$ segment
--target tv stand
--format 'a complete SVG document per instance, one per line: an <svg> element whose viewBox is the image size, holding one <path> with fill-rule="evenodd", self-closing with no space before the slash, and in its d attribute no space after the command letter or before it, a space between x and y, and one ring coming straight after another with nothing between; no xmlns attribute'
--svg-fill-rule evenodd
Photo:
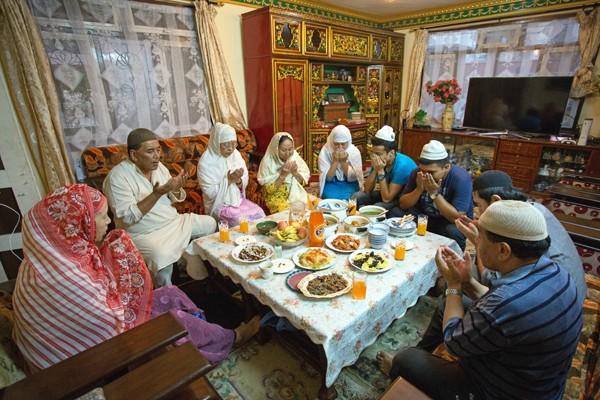
<svg viewBox="0 0 600 400"><path fill-rule="evenodd" d="M404 130L401 141L401 151L418 162L423 145L433 139L440 141L452 152L457 162L467 162L484 165L481 171L471 167L471 172L475 174L487 169L496 169L504 171L512 177L514 185L528 192L533 190L535 184L539 183L541 175L537 175L545 165L553 162L552 156L562 157L568 153L572 155L568 159L564 159L561 166L563 173L569 173L568 169L580 169L584 175L600 178L600 145L580 146L551 141L546 137L542 138L513 136L520 135L524 133L511 131L508 135L491 136L471 131L452 131L448 132L433 128L425 129L413 128ZM574 163L577 154L584 163ZM553 176L557 181L561 176ZM543 155L551 159L542 158ZM558 168L554 168L558 175Z"/></svg>

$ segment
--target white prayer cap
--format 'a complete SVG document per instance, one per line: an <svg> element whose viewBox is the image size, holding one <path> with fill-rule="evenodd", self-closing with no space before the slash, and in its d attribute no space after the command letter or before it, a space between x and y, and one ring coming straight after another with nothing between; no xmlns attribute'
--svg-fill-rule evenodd
<svg viewBox="0 0 600 400"><path fill-rule="evenodd" d="M352 137L349 128L344 125L337 125L332 129L331 133L333 140L334 143L342 143L351 142Z"/></svg>
<svg viewBox="0 0 600 400"><path fill-rule="evenodd" d="M443 144L436 140L431 140L423 146L422 151L420 155L420 159L432 161L442 160L447 158L448 154Z"/></svg>
<svg viewBox="0 0 600 400"><path fill-rule="evenodd" d="M215 126L214 131L217 135L218 139L218 143L220 144L237 140L237 137L235 129L229 125L220 123L216 123Z"/></svg>
<svg viewBox="0 0 600 400"><path fill-rule="evenodd" d="M395 133L392 127L388 126L389 125L385 125L382 127L376 132L375 137L383 140L392 142L395 141Z"/></svg>
<svg viewBox="0 0 600 400"><path fill-rule="evenodd" d="M546 222L543 214L530 204L526 202L513 200L504 200L494 202L489 206L479 218L478 225L485 230L500 236L508 238L526 241L537 241L544 240L548 235Z"/></svg>

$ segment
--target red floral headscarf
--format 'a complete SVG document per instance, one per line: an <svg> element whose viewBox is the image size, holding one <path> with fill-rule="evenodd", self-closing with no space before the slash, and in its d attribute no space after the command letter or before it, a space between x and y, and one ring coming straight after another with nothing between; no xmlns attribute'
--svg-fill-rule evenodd
<svg viewBox="0 0 600 400"><path fill-rule="evenodd" d="M14 293L15 323L14 338L25 357L38 368L44 368L80 352L146 321L150 318L152 302L152 281L143 259L126 232L122 230L114 230L107 235L100 247L95 244L96 231L95 214L105 206L107 200L101 192L82 184L61 187L47 196L30 210L23 220L23 239L25 259L20 268Z"/></svg>

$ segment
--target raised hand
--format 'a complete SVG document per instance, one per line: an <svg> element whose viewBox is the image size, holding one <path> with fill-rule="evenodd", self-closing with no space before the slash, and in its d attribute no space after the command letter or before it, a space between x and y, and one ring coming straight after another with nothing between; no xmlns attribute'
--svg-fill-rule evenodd
<svg viewBox="0 0 600 400"><path fill-rule="evenodd" d="M454 285L466 283L470 280L470 272L472 260L468 252L466 252L463 258L462 258L451 249L449 247L441 246L436 253L436 265L440 273L449 285Z"/></svg>
<svg viewBox="0 0 600 400"><path fill-rule="evenodd" d="M416 177L416 184L417 188L421 191L425 191L425 173L418 171Z"/></svg>
<svg viewBox="0 0 600 400"><path fill-rule="evenodd" d="M381 172L385 167L385 163L382 158L378 155L373 154L372 156L373 166L376 172Z"/></svg>
<svg viewBox="0 0 600 400"><path fill-rule="evenodd" d="M157 182L154 186L153 191L161 195L171 192L179 191L185 183L187 179L187 173L182 169L177 176L171 178L164 184L160 186Z"/></svg>
<svg viewBox="0 0 600 400"><path fill-rule="evenodd" d="M286 176L292 172L292 168L291 161L289 160L285 162L282 167L282 171L285 177Z"/></svg>
<svg viewBox="0 0 600 400"><path fill-rule="evenodd" d="M292 173L296 173L298 169L297 163L294 161L288 161L290 164L290 172Z"/></svg>
<svg viewBox="0 0 600 400"><path fill-rule="evenodd" d="M478 228L476 222L466 216L462 216L455 220L455 224L458 230L472 243L476 245L478 243L479 233Z"/></svg>
<svg viewBox="0 0 600 400"><path fill-rule="evenodd" d="M439 190L440 186L435 180L431 174L429 173L425 173L424 176L424 180L423 182L424 186L424 190L431 194L436 192Z"/></svg>

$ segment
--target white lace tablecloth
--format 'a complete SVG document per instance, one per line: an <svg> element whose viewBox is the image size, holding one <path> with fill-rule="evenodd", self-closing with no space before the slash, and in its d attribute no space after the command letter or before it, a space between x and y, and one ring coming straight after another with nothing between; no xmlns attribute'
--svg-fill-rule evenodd
<svg viewBox="0 0 600 400"><path fill-rule="evenodd" d="M458 245L453 240L428 232L424 237L414 236L415 248L407 252L404 261L393 261L394 265L391 270L380 274L369 274L367 281L367 294L365 300L353 300L351 293L331 300L312 300L288 288L285 282L288 274L275 275L270 281L258 278L258 264L241 264L232 259L231 252L235 245L232 241L243 235L235 227L231 232L231 242L220 243L218 233L195 240L197 253L204 259L209 261L222 275L226 276L271 309L276 315L287 318L293 326L304 331L314 343L322 345L327 359L326 386L332 385L343 367L355 363L363 349L370 345L394 320L403 316L409 307L415 304L419 296L424 294L434 285L437 274L434 258L438 246L447 245L460 253ZM337 253L336 263L331 269L351 273L353 268L348 265L346 254ZM265 218L273 220L287 219L287 211ZM299 248L284 249L283 258L290 258ZM388 243L384 249L393 257L393 250ZM257 235L256 240L270 242L265 236ZM251 231L256 234L255 223L251 223Z"/></svg>

